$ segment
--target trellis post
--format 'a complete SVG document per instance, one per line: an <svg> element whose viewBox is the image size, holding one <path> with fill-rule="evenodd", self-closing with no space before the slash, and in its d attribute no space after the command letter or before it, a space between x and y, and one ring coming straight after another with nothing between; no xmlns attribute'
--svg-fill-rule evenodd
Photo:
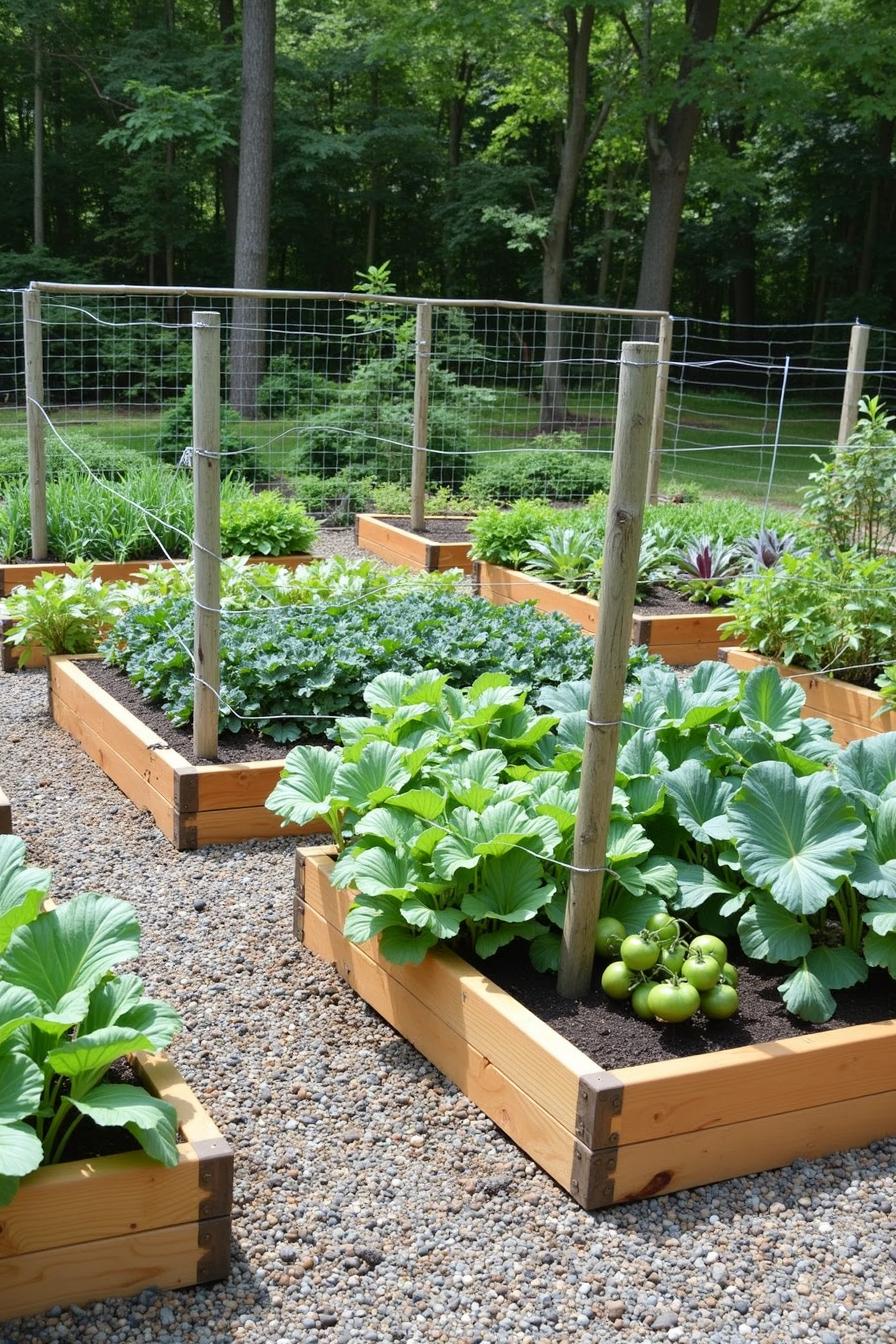
<svg viewBox="0 0 896 1344"><path fill-rule="evenodd" d="M659 319L659 330L658 363L649 454L649 463L647 493L647 503L652 504L657 503L659 486L664 425L669 381L674 318L667 314Z"/></svg>
<svg viewBox="0 0 896 1344"><path fill-rule="evenodd" d="M32 558L44 561L48 556L46 482L45 426L43 412L45 391L44 387L41 300L40 291L33 288L23 291L23 336L25 367L26 411L31 547Z"/></svg>
<svg viewBox="0 0 896 1344"><path fill-rule="evenodd" d="M837 443L838 447L845 445L856 425L858 417L858 404L862 395L870 328L857 320L851 329L849 349Z"/></svg>
<svg viewBox="0 0 896 1344"><path fill-rule="evenodd" d="M214 311L194 311L192 321L192 462L194 489L194 686L193 747L198 759L215 759L218 751L220 600L220 431L221 407L220 314Z"/></svg>
<svg viewBox="0 0 896 1344"><path fill-rule="evenodd" d="M422 302L417 305L416 324L416 351L413 419L413 442L411 464L411 494L410 517L412 531L420 531L424 528L427 466L429 384L429 372L431 352L432 306L429 302Z"/></svg>
<svg viewBox="0 0 896 1344"><path fill-rule="evenodd" d="M569 999L583 997L590 988L594 956L594 929L599 914L621 717L623 704L646 492L659 348L656 342L625 342L622 347L618 401L600 593L600 613L594 648L589 703L569 887L561 945L558 992Z"/></svg>

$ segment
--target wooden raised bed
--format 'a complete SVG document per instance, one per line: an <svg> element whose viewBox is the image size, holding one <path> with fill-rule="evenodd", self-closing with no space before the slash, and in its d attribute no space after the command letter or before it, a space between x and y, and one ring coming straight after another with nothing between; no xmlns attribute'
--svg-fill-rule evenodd
<svg viewBox="0 0 896 1344"><path fill-rule="evenodd" d="M10 801L0 787L0 835L12 834L12 813Z"/></svg>
<svg viewBox="0 0 896 1344"><path fill-rule="evenodd" d="M485 562L474 562L473 572L474 591L497 606L532 601L543 612L564 614L590 636L596 633L600 604L592 598L566 591L552 584L516 570ZM718 656L719 628L731 617L727 613L716 611L696 611L692 614L639 616L636 611L632 619L631 640L633 644L647 646L650 652L659 655L669 664L692 665Z"/></svg>
<svg viewBox="0 0 896 1344"><path fill-rule="evenodd" d="M358 546L391 564L407 566L412 569L434 572L457 568L468 574L472 569L469 541L446 541L418 535L395 522L396 516L365 514L355 515L355 539ZM431 521L446 522L457 521L464 525L470 520L465 516L448 517L443 516Z"/></svg>
<svg viewBox="0 0 896 1344"><path fill-rule="evenodd" d="M38 562L0 564L0 598L8 596L16 586L32 586L35 580L41 573L63 574L71 571L70 564L63 562L46 561ZM121 563L101 561L93 562L93 577L108 582L132 578L139 572L154 564L166 568L171 568L183 560L144 560ZM250 563L271 563L293 569L310 562L313 557L304 554L283 556L250 556Z"/></svg>
<svg viewBox="0 0 896 1344"><path fill-rule="evenodd" d="M9 595L16 586L30 587L39 575L47 572L55 574L70 572L70 565L56 562L0 565L0 599ZM145 560L120 564L111 562L93 562L93 576L108 582L132 578L152 564L157 564L163 568L170 568L181 561L160 560L156 561ZM0 668L9 673L19 669L26 646L7 644L5 638L15 623L0 603ZM256 556L250 557L250 563L273 563L293 570L312 561L313 556L303 554L277 557ZM47 666L47 653L40 644L27 646L29 652L25 667L40 668Z"/></svg>
<svg viewBox="0 0 896 1344"><path fill-rule="evenodd" d="M726 647L719 650L719 656L735 669L748 671L767 665L775 666L781 676L797 681L807 694L802 717L823 717L832 725L834 740L843 746L856 739L896 731L896 712L879 713L885 703L878 692L772 660L739 648Z"/></svg>
<svg viewBox="0 0 896 1344"><path fill-rule="evenodd" d="M606 1071L454 953L442 947L428 954L421 966L397 965L380 959L375 942L351 945L340 931L352 894L331 887L332 851L297 853L294 931L306 947L334 966L358 994L418 1049L586 1209L606 1207L781 1166L799 1158L817 1157L896 1134L896 1021L840 1029L687 1058Z"/></svg>
<svg viewBox="0 0 896 1344"><path fill-rule="evenodd" d="M133 1059L148 1090L171 1102L177 1109L180 1135L178 1166L168 1169L138 1151L44 1167L25 1178L11 1204L0 1210L0 1320L31 1315L55 1305L67 1306L113 1296L129 1296L148 1288L184 1287L227 1277L230 1265L233 1152L173 1064L163 1055L140 1055Z"/></svg>
<svg viewBox="0 0 896 1344"><path fill-rule="evenodd" d="M57 655L49 660L50 708L55 722L73 737L135 805L150 812L165 836L179 850L193 850L204 845L292 834L320 833L321 825L282 828L279 819L263 805L279 778L284 763L282 759L256 761L243 764L192 764L96 683L78 665L97 656L87 654L75 659Z"/></svg>

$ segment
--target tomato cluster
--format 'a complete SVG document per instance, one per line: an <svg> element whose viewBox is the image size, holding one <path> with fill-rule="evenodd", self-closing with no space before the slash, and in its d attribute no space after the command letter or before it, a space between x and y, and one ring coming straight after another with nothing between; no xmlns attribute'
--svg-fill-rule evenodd
<svg viewBox="0 0 896 1344"><path fill-rule="evenodd" d="M646 926L640 933L627 935L621 922L611 917L598 919L595 934L595 945L599 956L620 958L609 962L602 973L601 986L610 998L630 999L635 1015L642 1020L675 1023L687 1021L700 1008L709 1019L723 1020L733 1016L739 1005L737 969L728 961L727 947L720 938L710 934L686 935L683 924L668 913L649 916Z"/></svg>

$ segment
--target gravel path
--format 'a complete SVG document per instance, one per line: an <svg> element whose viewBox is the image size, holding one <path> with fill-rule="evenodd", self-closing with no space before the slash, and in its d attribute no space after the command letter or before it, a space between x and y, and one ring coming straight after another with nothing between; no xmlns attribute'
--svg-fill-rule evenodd
<svg viewBox="0 0 896 1344"><path fill-rule="evenodd" d="M33 863L53 865L59 897L92 888L132 899L144 926L143 974L151 991L171 999L188 1023L172 1054L236 1149L235 1263L230 1281L206 1289L158 1293L0 1326L1 1344L67 1341L88 1344L182 1344L211 1340L252 1344L346 1344L398 1340L529 1344L535 1341L682 1340L697 1344L804 1339L814 1344L867 1344L896 1339L895 1143L594 1215L582 1211L291 936L292 843L282 840L178 854L46 717L46 682L40 672L0 676L0 775Z"/></svg>

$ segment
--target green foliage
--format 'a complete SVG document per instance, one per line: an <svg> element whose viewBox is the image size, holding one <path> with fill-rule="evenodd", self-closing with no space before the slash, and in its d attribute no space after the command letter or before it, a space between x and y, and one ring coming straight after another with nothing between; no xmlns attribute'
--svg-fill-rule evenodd
<svg viewBox="0 0 896 1344"><path fill-rule="evenodd" d="M840 752L826 721L800 718L805 692L767 667L742 676L721 663L702 663L687 684L663 667L642 667L626 698L607 851L607 881L601 915L619 920L626 933L636 933L670 906L681 924L695 919L715 935L737 934L747 955L786 967L780 991L787 1008L808 1021L824 1021L835 1011L832 991L861 983L877 965L896 975L896 733L857 742ZM333 884L356 892L344 931L354 942L380 935L382 954L389 959L418 961L441 939L486 956L522 936L540 970L556 965L576 811L589 685L583 680L543 691L540 702L552 713L538 717L505 675L482 677L463 694L434 670L410 676L382 674L364 692L369 715L339 719L340 751L301 747L291 752L268 806L287 821L327 820L342 851L332 874Z"/></svg>
<svg viewBox="0 0 896 1344"><path fill-rule="evenodd" d="M546 529L541 538L531 538L528 542L528 553L525 563L526 570L555 583L561 587L576 591L593 585L602 550L602 538L595 529L555 524Z"/></svg>
<svg viewBox="0 0 896 1344"><path fill-rule="evenodd" d="M17 586L5 600L6 612L13 622L5 641L22 649L21 664L26 666L32 646L40 646L49 654L80 654L94 651L102 636L121 614L127 604L123 585L107 584L92 576L92 562L75 560L70 574L57 575L48 572L38 576L31 587Z"/></svg>
<svg viewBox="0 0 896 1344"><path fill-rule="evenodd" d="M410 514L410 487L389 482L372 486L370 504L374 512L405 517ZM475 506L465 493L456 494L446 487L439 487L426 492L426 516L451 515L471 515L475 510Z"/></svg>
<svg viewBox="0 0 896 1344"><path fill-rule="evenodd" d="M277 355L270 360L267 372L259 385L256 400L258 412L270 418L287 417L305 417L311 412L330 406L338 391L338 384L302 364L299 359L288 355Z"/></svg>
<svg viewBox="0 0 896 1344"><path fill-rule="evenodd" d="M311 519L302 503L285 499L283 495L272 491L265 491L242 498L229 500L221 505L220 522L222 555L288 555L309 552L318 532L317 524Z"/></svg>
<svg viewBox="0 0 896 1344"><path fill-rule="evenodd" d="M881 694L884 704L883 709L896 710L896 663L885 668L875 683Z"/></svg>
<svg viewBox="0 0 896 1344"><path fill-rule="evenodd" d="M705 535L695 538L681 549L671 554L670 586L687 595L691 602L714 605L727 599L730 585L738 572L741 556L734 546L726 545L722 538Z"/></svg>
<svg viewBox="0 0 896 1344"><path fill-rule="evenodd" d="M68 1144L85 1116L104 1127L115 1126L127 1130L150 1157L170 1167L178 1163L175 1108L136 1085L104 1081L112 1064L138 1051L156 1051L167 1047L181 1025L178 1015L164 1003L144 997L142 982L133 974L116 974L115 965L138 955L140 930L129 903L93 893L79 895L46 913L41 908L49 886L50 872L24 866L25 845L18 837L0 837L0 1207L12 1201L21 1178L42 1165L63 1161Z"/></svg>
<svg viewBox="0 0 896 1344"><path fill-rule="evenodd" d="M821 532L826 545L841 550L854 547L870 558L893 550L896 545L896 431L890 428L894 417L886 415L878 397L860 401L861 418L845 445L833 449L831 458L826 462L814 455L820 469L809 476L810 484L804 491L804 510Z"/></svg>
<svg viewBox="0 0 896 1344"><path fill-rule="evenodd" d="M863 557L853 552L835 552L828 556L812 553L802 555L784 554L776 566L739 579L731 587L731 620L722 628L721 635L738 637L748 649L812 671L833 671L838 678L872 687L878 670L896 657L896 612L892 598L896 588L896 561L891 557Z"/></svg>
<svg viewBox="0 0 896 1344"><path fill-rule="evenodd" d="M115 445L87 431L62 429L65 445L49 430L45 436L45 447L48 476L53 477L67 471L82 470L107 477L119 477L131 470L141 467L146 461L146 455L138 449ZM4 483L28 475L27 437L23 435L0 439L0 480Z"/></svg>
<svg viewBox="0 0 896 1344"><path fill-rule="evenodd" d="M371 502L373 491L373 480L357 468L348 468L329 476L301 475L293 478L288 482L297 500L301 502L308 512L321 519L325 526L341 526L350 524L357 512L364 511Z"/></svg>
<svg viewBox="0 0 896 1344"><path fill-rule="evenodd" d="M243 435L241 419L231 407L221 404L220 446L222 475L227 473L244 474L254 480L266 479L267 473L263 462L254 445ZM193 434L192 417L192 388L190 385L162 416L156 448L161 461L178 467L181 463L187 450L191 447Z"/></svg>
<svg viewBox="0 0 896 1344"><path fill-rule="evenodd" d="M534 537L540 537L555 520L555 512L546 503L529 500L521 500L506 511L494 505L483 509L471 523L469 529L473 539L471 553L476 559L517 568L529 552L529 541Z"/></svg>
<svg viewBox="0 0 896 1344"><path fill-rule="evenodd" d="M584 453L581 435L570 431L538 436L531 441L531 447L502 457L497 461L472 473L464 484L464 493L477 505L540 498L558 501L582 501L591 495L608 490L610 473L608 459Z"/></svg>
<svg viewBox="0 0 896 1344"><path fill-rule="evenodd" d="M500 607L452 592L457 575L397 575L371 563L363 574L343 562L342 570L309 566L304 589L293 587L286 602L276 596L271 605L284 608L265 613L259 593L253 594L252 611L237 610L221 624L221 731L240 731L245 721L265 735L287 742L326 734L332 715L360 712L363 687L382 671L414 672L437 666L468 683L484 673L506 668L522 685L538 687L584 676L590 667L591 642L561 616L543 616L529 606ZM189 597L176 595L132 608L117 622L102 648L107 661L123 668L147 698L161 705L174 723L188 723L193 710L192 617Z"/></svg>
<svg viewBox="0 0 896 1344"><path fill-rule="evenodd" d="M47 483L48 546L52 559L70 562L80 558L120 562L156 558L161 555L182 556L190 550L193 525L193 485L191 473L144 460L142 467L129 471L112 484L71 469ZM221 483L222 552L226 556L249 549L258 554L285 554L308 549L317 531L300 504L268 491L257 495L246 481L227 477ZM31 546L27 482L19 480L10 484L0 505L0 561L28 560ZM302 543L280 548L287 543Z"/></svg>

